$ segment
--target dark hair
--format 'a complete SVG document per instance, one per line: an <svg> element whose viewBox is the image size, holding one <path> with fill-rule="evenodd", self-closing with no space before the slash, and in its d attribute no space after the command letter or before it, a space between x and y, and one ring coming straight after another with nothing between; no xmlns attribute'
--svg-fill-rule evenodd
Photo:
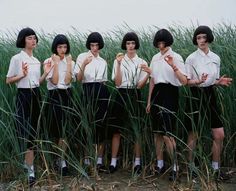
<svg viewBox="0 0 236 191"><path fill-rule="evenodd" d="M38 38L34 30L30 28L26 27L28 28L23 28L19 33L17 37L16 43L16 47L19 48L25 48L25 38L28 36L35 35L37 43L38 43Z"/></svg>
<svg viewBox="0 0 236 191"><path fill-rule="evenodd" d="M104 43L103 38L100 33L96 32L92 32L87 38L86 45L87 49L91 50L89 49L91 49L90 47L90 43L98 43L99 49L102 49L104 47Z"/></svg>
<svg viewBox="0 0 236 191"><path fill-rule="evenodd" d="M172 35L168 30L164 29L160 29L160 30L156 32L153 42L153 44L157 49L158 47L158 42L163 42L165 43L165 47L170 46L173 44L174 40Z"/></svg>
<svg viewBox="0 0 236 191"><path fill-rule="evenodd" d="M206 34L207 36L206 42L210 43L213 42L214 38L212 31L208 26L199 26L195 31L193 37L193 39L192 40L194 45L197 45L197 35L202 34Z"/></svg>
<svg viewBox="0 0 236 191"><path fill-rule="evenodd" d="M58 54L57 49L58 45L66 44L67 46L66 54L70 53L70 45L68 40L66 36L62 34L58 34L54 39L52 43L52 45L51 49L54 54Z"/></svg>
<svg viewBox="0 0 236 191"><path fill-rule="evenodd" d="M140 46L139 39L136 33L132 32L128 32L128 34L127 32L123 38L122 42L121 47L123 50L126 50L126 42L129 41L135 41L135 48L136 50L139 49Z"/></svg>

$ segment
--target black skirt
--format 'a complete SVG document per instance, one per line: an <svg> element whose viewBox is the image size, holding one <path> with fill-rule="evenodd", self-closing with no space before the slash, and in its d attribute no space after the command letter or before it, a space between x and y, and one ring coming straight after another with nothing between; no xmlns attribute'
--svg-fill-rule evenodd
<svg viewBox="0 0 236 191"><path fill-rule="evenodd" d="M96 143L103 142L105 138L106 134L107 113L109 100L110 98L110 94L107 87L104 83L96 82L92 83L84 83L83 86L82 108L81 109L83 120L88 119L86 120L88 125L87 127L86 124L83 128L83 132L86 134L85 138L88 139L88 135L92 139L89 139Z"/></svg>
<svg viewBox="0 0 236 191"><path fill-rule="evenodd" d="M72 110L72 92L70 88L67 89L59 89L49 90L48 95L46 110L46 119L48 127L48 135L51 139L55 139L57 142L59 138L66 138L67 134L68 127L72 126L71 125L71 118L73 118L70 114Z"/></svg>
<svg viewBox="0 0 236 191"><path fill-rule="evenodd" d="M112 110L109 119L109 136L111 136L116 133L126 132L131 134L132 135L133 135L135 131L137 135L141 135L139 134L144 124L144 119L143 117L145 113L145 110L142 104L141 96L141 92L140 89L119 88L116 94L113 105L111 109Z"/></svg>
<svg viewBox="0 0 236 191"><path fill-rule="evenodd" d="M39 121L40 112L41 104L40 106L41 98L39 88L35 88L31 89L27 88L18 88L17 94L16 97L16 116L15 121L17 133L18 139L19 137L19 142L21 151L25 151L28 148L32 148L34 144L33 141L38 138L37 137L40 128L40 119Z"/></svg>
<svg viewBox="0 0 236 191"><path fill-rule="evenodd" d="M174 86L170 84L160 83L159 83L154 86L151 97L151 107L150 111L151 117L151 121L153 132L158 133L165 133L163 134L171 133L175 130L176 124L176 114L178 110L179 89L177 86Z"/></svg>
<svg viewBox="0 0 236 191"><path fill-rule="evenodd" d="M221 112L218 106L217 105L217 101L215 93L214 86L210 86L208 87L191 87L190 90L190 94L188 98L187 99L186 111L185 124L187 130L190 131L196 131L198 132L204 128L206 124L212 128L219 128L223 127L223 124L220 118Z"/></svg>

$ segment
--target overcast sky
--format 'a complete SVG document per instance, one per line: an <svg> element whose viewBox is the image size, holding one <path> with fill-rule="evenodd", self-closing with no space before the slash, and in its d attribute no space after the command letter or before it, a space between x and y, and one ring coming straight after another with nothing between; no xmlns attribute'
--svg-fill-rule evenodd
<svg viewBox="0 0 236 191"><path fill-rule="evenodd" d="M223 22L230 23L236 25L236 0L0 0L0 31L15 31L27 26L31 27L36 30L42 29L46 32L66 32L71 31L72 26L83 32L93 31L108 32L116 28L116 26L121 26L126 22L131 28L136 29L145 28L149 26L167 27L168 25L177 24L184 26L189 26L193 23L194 25L201 24L213 26Z"/></svg>

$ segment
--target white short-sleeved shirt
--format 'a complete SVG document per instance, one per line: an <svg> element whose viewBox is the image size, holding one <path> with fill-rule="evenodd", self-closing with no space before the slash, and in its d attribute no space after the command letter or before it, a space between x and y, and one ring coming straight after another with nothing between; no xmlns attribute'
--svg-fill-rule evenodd
<svg viewBox="0 0 236 191"><path fill-rule="evenodd" d="M151 76L154 80L154 84L163 83L169 83L175 86L180 86L182 85L178 78L177 78L175 73L173 69L164 59L165 57L169 55L173 57L173 61L176 66L182 74L187 76L186 74L184 62L182 57L171 49L170 47L169 50L162 55L160 52L153 56L150 66L152 70Z"/></svg>
<svg viewBox="0 0 236 191"><path fill-rule="evenodd" d="M118 87L116 88L136 88L138 83L139 82L143 80L147 74L146 72L142 71L140 65L143 64L147 65L147 62L141 58L136 54L134 58L129 58L126 53L125 55L121 62L121 66L122 81L121 85ZM116 79L115 78L116 71L117 65L117 60L115 60L113 66L112 76L112 80Z"/></svg>
<svg viewBox="0 0 236 191"><path fill-rule="evenodd" d="M67 65L66 58L64 58L64 59L60 61L58 65L58 69L59 77L58 84L56 85L53 84L50 79L52 78L53 74L54 68L50 71L46 78L47 82L47 88L48 90L59 89L66 89L71 87L71 83L67 85L66 85L64 80L65 80L66 73L67 69ZM75 79L74 68L75 64L73 60L72 62L72 69L71 71L72 79ZM49 58L45 60L44 64L48 63L48 61L51 61L51 58Z"/></svg>
<svg viewBox="0 0 236 191"><path fill-rule="evenodd" d="M107 75L107 62L102 58L98 55L97 57L94 57L92 53L89 51L90 52L82 53L77 57L75 68L74 74L75 72L76 76L79 72L82 65L82 64L87 57L92 55L93 56L92 61L88 64L86 66L84 72L84 77L82 81L82 83L102 82L104 82L108 80Z"/></svg>
<svg viewBox="0 0 236 191"><path fill-rule="evenodd" d="M12 57L10 63L8 72L6 77L13 77L19 75L23 75L22 67L22 63L26 63L29 65L28 68L28 73L25 77L21 79L17 82L16 83L17 88L32 88L39 87L40 84L39 81L41 73L40 68L41 68L41 64L38 59L32 56L29 56L26 52L22 50L21 52Z"/></svg>
<svg viewBox="0 0 236 191"><path fill-rule="evenodd" d="M209 86L214 85L216 80L219 79L220 73L220 57L211 51L209 49L209 51L206 55L202 50L198 49L197 50L188 56L185 63L187 75L187 78L190 79L196 80L201 79L202 74L208 74L207 78L205 82L199 85L199 87L205 87Z"/></svg>

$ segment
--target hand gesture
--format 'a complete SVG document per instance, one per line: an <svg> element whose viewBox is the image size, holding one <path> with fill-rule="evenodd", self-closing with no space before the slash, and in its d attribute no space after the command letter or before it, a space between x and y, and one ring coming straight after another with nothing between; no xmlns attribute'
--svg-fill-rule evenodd
<svg viewBox="0 0 236 191"><path fill-rule="evenodd" d="M23 76L25 77L28 73L28 69L29 65L25 62L22 62L22 68Z"/></svg>
<svg viewBox="0 0 236 191"><path fill-rule="evenodd" d="M58 55L54 54L51 56L51 58L54 63L54 64L58 64L60 61L60 57Z"/></svg>
<svg viewBox="0 0 236 191"><path fill-rule="evenodd" d="M44 71L47 75L49 73L54 66L54 65L51 60L48 60L48 62L44 64Z"/></svg>
<svg viewBox="0 0 236 191"><path fill-rule="evenodd" d="M150 75L151 73L151 68L149 67L145 64L140 64L140 67L142 71L144 71Z"/></svg>
<svg viewBox="0 0 236 191"><path fill-rule="evenodd" d="M120 64L121 64L122 59L124 58L124 54L122 53L118 53L116 56L117 63Z"/></svg>
<svg viewBox="0 0 236 191"><path fill-rule="evenodd" d="M94 56L90 55L87 57L86 58L83 63L86 65L88 65L90 62L91 64L91 62L93 58L93 57Z"/></svg>
<svg viewBox="0 0 236 191"><path fill-rule="evenodd" d="M218 84L221 85L228 86L232 83L233 79L231 78L225 77L225 75L224 75L221 77L220 78L218 81Z"/></svg>
<svg viewBox="0 0 236 191"><path fill-rule="evenodd" d="M72 56L70 54L66 56L66 60L67 64L71 64L72 62Z"/></svg>
<svg viewBox="0 0 236 191"><path fill-rule="evenodd" d="M174 66L173 57L170 55L168 55L164 57L164 59L173 69Z"/></svg>

